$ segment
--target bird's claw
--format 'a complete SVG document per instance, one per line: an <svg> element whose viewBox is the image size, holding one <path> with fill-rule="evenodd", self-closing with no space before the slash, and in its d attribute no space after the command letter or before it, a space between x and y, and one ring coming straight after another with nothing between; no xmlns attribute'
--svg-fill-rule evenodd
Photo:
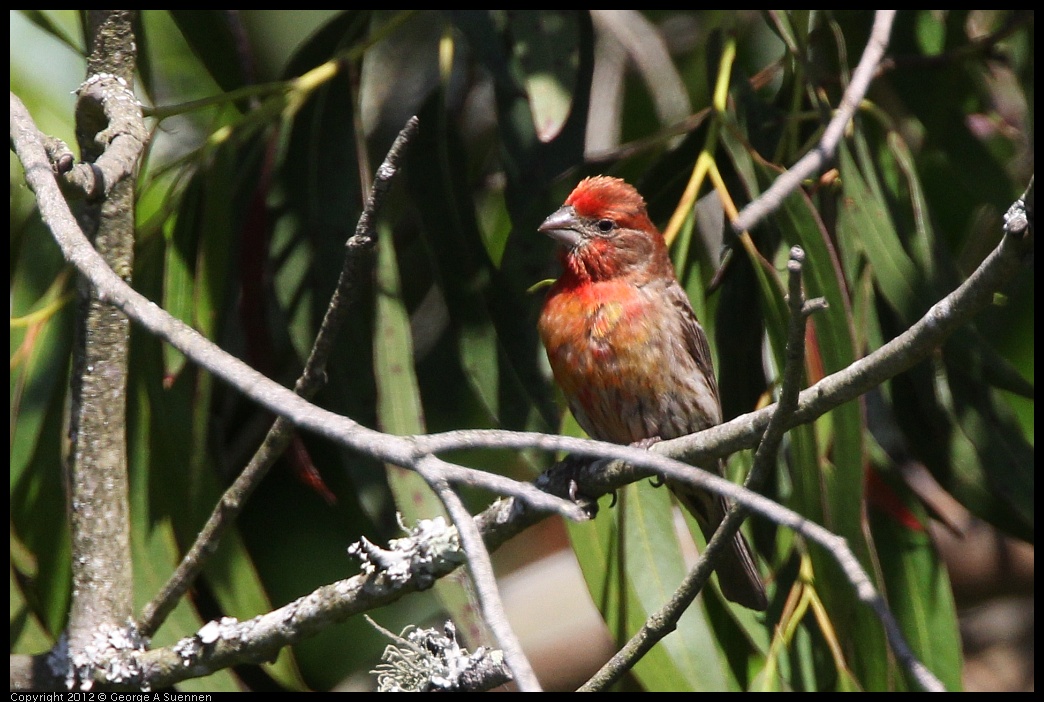
<svg viewBox="0 0 1044 702"><path fill-rule="evenodd" d="M662 439L658 436L653 436L633 442L632 441L631 446L644 449L648 449L653 445L660 442Z"/></svg>
<svg viewBox="0 0 1044 702"><path fill-rule="evenodd" d="M631 446L644 449L648 449L653 445L663 440L658 436L653 436L633 442L632 441ZM654 488L658 488L664 486L664 478L661 474L650 479L650 483Z"/></svg>

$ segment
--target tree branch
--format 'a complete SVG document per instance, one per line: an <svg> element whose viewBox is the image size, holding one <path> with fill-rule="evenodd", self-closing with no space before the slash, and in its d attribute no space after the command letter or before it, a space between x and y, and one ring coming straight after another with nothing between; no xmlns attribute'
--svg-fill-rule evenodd
<svg viewBox="0 0 1044 702"><path fill-rule="evenodd" d="M72 590L67 631L69 657L62 665L72 679L86 673L78 664L87 653L125 628L133 610L133 587L128 488L126 430L127 377L130 324L125 312L107 302L82 275L78 282L78 312L74 339L69 436L71 449L65 463L70 517ZM88 36L91 49L87 62L87 79L80 89L76 111L77 135L87 174L107 174L108 186L91 191L107 197L86 203L78 217L104 265L119 273L122 284L131 278L134 241L134 179L128 177L143 147L145 130L140 107L126 86L134 76L136 56L131 25L133 11L91 11ZM113 142L120 155L110 159L104 149Z"/></svg>
<svg viewBox="0 0 1044 702"><path fill-rule="evenodd" d="M896 10L877 10L867 45L834 116L827 126L818 144L789 169L774 180L770 187L746 206L732 222L733 229L738 233L746 231L777 209L785 198L797 189L805 179L819 172L834 156L845 130L852 119L883 59Z"/></svg>
<svg viewBox="0 0 1044 702"><path fill-rule="evenodd" d="M95 160L74 165L75 159L68 147L58 139L49 140L47 146L56 173L61 177L63 190L69 195L95 200L110 197L118 184L135 172L138 160L149 137L142 116L142 110L126 78L121 75L94 73L82 84L77 92L78 98L77 117L82 127L89 130L90 145L81 145L81 150L100 153Z"/></svg>
<svg viewBox="0 0 1044 702"><path fill-rule="evenodd" d="M472 579L483 616L504 655L505 662L511 671L521 692L541 692L540 684L532 667L522 650L521 645L510 625L500 597L489 553L472 516L467 510L460 498L450 487L437 469L442 461L433 455L429 455L418 462L417 471L429 484L439 497L457 528L462 547L467 555L466 563Z"/></svg>
<svg viewBox="0 0 1044 702"><path fill-rule="evenodd" d="M358 282L363 276L377 240L375 220L407 148L418 129L419 121L414 116L407 123L391 146L376 175L354 233L346 242L345 255L337 284L302 372L293 390L302 398L311 399L326 382L326 367L336 336L358 295ZM248 498L292 440L294 432L292 423L282 416L278 416L248 464L224 493L196 539L163 588L145 607L138 623L139 630L146 636L151 636L159 627L194 581L207 561L216 551L221 538L242 511Z"/></svg>

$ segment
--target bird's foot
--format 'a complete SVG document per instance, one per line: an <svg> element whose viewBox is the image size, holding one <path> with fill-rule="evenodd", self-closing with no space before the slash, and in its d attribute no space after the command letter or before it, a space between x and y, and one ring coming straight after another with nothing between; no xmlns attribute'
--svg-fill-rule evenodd
<svg viewBox="0 0 1044 702"><path fill-rule="evenodd" d="M658 436L654 436L639 440L631 443L631 446L644 449L648 449L653 445L663 440ZM658 488L664 486L664 478L661 474L650 479L650 483L654 488Z"/></svg>

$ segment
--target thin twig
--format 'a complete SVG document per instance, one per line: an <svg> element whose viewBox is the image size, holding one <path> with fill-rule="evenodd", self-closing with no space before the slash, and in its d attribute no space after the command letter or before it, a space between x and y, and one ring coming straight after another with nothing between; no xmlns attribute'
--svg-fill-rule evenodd
<svg viewBox="0 0 1044 702"><path fill-rule="evenodd" d="M484 620L491 630L520 691L527 692L541 692L540 684L532 667L525 655L518 639L509 623L499 592L488 550L471 514L467 510L460 498L450 487L439 471L441 459L430 455L417 462L417 471L429 484L442 502L458 531L461 546L467 555L466 563L471 575L475 591Z"/></svg>
<svg viewBox="0 0 1044 702"><path fill-rule="evenodd" d="M302 372L295 384L294 391L303 398L311 398L325 384L327 363L337 334L358 294L359 281L365 274L364 267L376 244L375 220L407 148L417 131L419 120L413 116L400 132L377 172L353 236L348 239L339 279ZM223 495L187 553L160 592L146 605L138 622L139 631L150 637L160 626L198 576L205 564L216 551L221 538L242 511L248 498L292 440L294 432L292 423L283 417L278 416L249 463Z"/></svg>
<svg viewBox="0 0 1044 702"><path fill-rule="evenodd" d="M833 157L846 128L867 91L870 83L877 71L887 47L895 10L877 10L867 45L833 118L827 126L818 144L789 169L774 180L770 187L746 206L732 222L733 229L739 233L746 231L777 209L785 198L799 187L803 181L821 170Z"/></svg>

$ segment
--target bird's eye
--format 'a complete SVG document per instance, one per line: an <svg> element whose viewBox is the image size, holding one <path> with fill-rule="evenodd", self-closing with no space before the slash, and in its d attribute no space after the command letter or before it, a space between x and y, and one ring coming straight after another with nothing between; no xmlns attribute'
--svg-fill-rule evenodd
<svg viewBox="0 0 1044 702"><path fill-rule="evenodd" d="M610 231L615 227L615 223L609 219L603 219L598 221L597 226L601 232L606 233Z"/></svg>

